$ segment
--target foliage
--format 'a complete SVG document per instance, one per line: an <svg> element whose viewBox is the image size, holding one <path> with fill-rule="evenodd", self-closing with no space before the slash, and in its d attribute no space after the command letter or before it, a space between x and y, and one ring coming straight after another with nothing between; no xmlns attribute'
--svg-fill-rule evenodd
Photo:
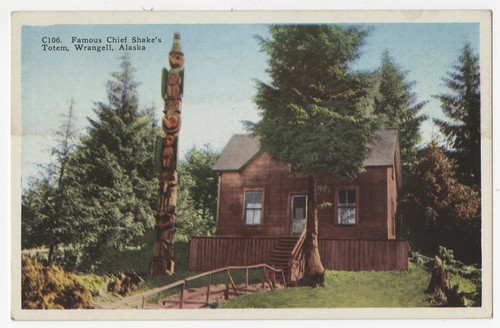
<svg viewBox="0 0 500 328"><path fill-rule="evenodd" d="M452 156L456 159L458 168L458 176L463 183L473 186L479 190L481 180L480 137L481 137L480 116L481 103L480 102L480 76L479 57L473 53L471 46L467 43L463 48L457 64L453 65L453 71L448 73L444 81L451 93L447 94L442 94L434 96L441 101L441 107L448 120L435 119L434 121L445 136L448 143L452 148Z"/></svg>
<svg viewBox="0 0 500 328"><path fill-rule="evenodd" d="M179 184L176 229L177 227L176 238L179 240L188 240L191 236L210 235L215 232L215 221L217 198L217 173L212 168L219 154L211 149L209 145L205 145L202 149L192 148L188 151L184 159L178 163Z"/></svg>
<svg viewBox="0 0 500 328"><path fill-rule="evenodd" d="M73 237L73 230L71 224L71 215L67 209L73 205L72 201L73 195L65 187L65 175L69 159L74 150L77 134L75 126L74 103L72 99L67 114L62 116L62 123L60 127L55 133L56 146L51 149L51 155L56 157L54 161L44 168L44 176L40 179L32 181L29 190L22 194L22 248L40 247L45 245L49 247L48 262L52 262L54 252L59 245L69 243Z"/></svg>
<svg viewBox="0 0 500 328"><path fill-rule="evenodd" d="M426 254L431 256L437 253L440 245L453 249L457 257L464 261L476 263L481 262L479 202L479 195L473 189L458 182L454 169L453 163L433 141L418 154L409 182L410 197L402 205L404 214L409 231L408 237L415 248Z"/></svg>
<svg viewBox="0 0 500 328"><path fill-rule="evenodd" d="M160 133L159 128L151 125L150 115L138 109L137 84L133 79L134 70L127 55L122 56L121 71L112 73L113 80L108 81L107 86L108 103L98 102L94 110L98 119L89 119L91 126L86 136L81 139L81 143L68 161L68 173L65 179L66 190L75 196L73 200L75 206L70 207L72 220L71 225L75 235L71 245L80 251L78 261L80 270L90 270L102 260L106 249L122 249L133 246L141 246L144 241L144 232L154 224L154 213L157 185L157 174L155 170L154 147L156 136Z"/></svg>
<svg viewBox="0 0 500 328"><path fill-rule="evenodd" d="M255 100L260 112L261 120L254 124L248 124L254 134L259 135L261 149L267 153L276 161L290 164L295 171L309 176L308 219L306 226L305 253L305 273L302 282L308 285L322 284L324 270L317 247L317 235L318 227L316 195L317 176L335 176L353 178L365 169L363 163L367 155L366 144L371 141L379 127L379 121L373 111L368 89L371 79L367 78L367 74L356 74L349 67L358 57L360 49L368 32L360 28L328 25L276 25L269 27L272 39L259 38L263 51L267 52L271 83L258 82Z"/></svg>
<svg viewBox="0 0 500 328"><path fill-rule="evenodd" d="M433 261L429 259L429 264L433 264L434 267L439 266L443 267L449 275L449 283L450 287L438 293L431 294L429 300L433 306L448 307L470 307L481 305L481 292L482 288L481 277L481 270L473 266L469 266L455 259L453 250L439 246L439 250Z"/></svg>
<svg viewBox="0 0 500 328"><path fill-rule="evenodd" d="M141 268L138 273L148 273L152 255L153 228L158 186L158 173L155 167L155 141L162 133L154 116L154 108L148 108L141 111L138 107L137 84L133 78L134 70L127 55L121 58L121 71L110 74L114 78L107 83L107 102L97 102L94 110L96 118L89 119L90 125L87 135L81 136L77 144L73 123L73 103L64 119L64 123L56 134L58 142L51 152L57 159L47 170L44 177L33 182L22 196L22 248L49 247L49 260L53 260L68 271L94 271L111 270L126 265L134 267L123 255L132 256L137 252L141 253ZM217 155L208 145L201 149L193 148L186 155L185 160L179 162L179 177L181 181L178 197L178 239L186 241L193 235L208 235L214 233L217 186L217 177L211 170ZM110 262L108 258L118 256ZM146 247L148 254L142 254Z"/></svg>
<svg viewBox="0 0 500 328"><path fill-rule="evenodd" d="M417 144L421 141L421 133L420 129L421 123L427 119L426 115L418 114L426 103L422 102L417 103L416 96L411 90L414 83L406 81L407 73L398 66L386 50L382 57L382 62L378 77L380 81L375 99L375 112L381 115L384 121L384 126L393 127L397 127L399 133L401 153L401 159L404 171L403 177L407 172L407 166L411 165L416 153Z"/></svg>
<svg viewBox="0 0 500 328"><path fill-rule="evenodd" d="M316 25L312 26L302 25L300 26L270 26L272 40L260 39L263 50L269 55L269 73L272 80L271 85L259 81L256 100L262 119L252 126L253 132L260 136L262 149L278 161L291 164L297 172L322 176L341 176L354 177L363 170L363 161L366 156L366 145L373 137L378 127L378 122L373 115L370 100L366 97L368 80L365 75L352 73L349 66L358 56L359 50L368 32L355 27Z"/></svg>
<svg viewBox="0 0 500 328"><path fill-rule="evenodd" d="M91 294L72 274L68 274L59 267L55 265L48 265L46 266L35 260L27 257L23 257L22 262L22 272L21 276L22 286L22 309L88 309L93 308Z"/></svg>

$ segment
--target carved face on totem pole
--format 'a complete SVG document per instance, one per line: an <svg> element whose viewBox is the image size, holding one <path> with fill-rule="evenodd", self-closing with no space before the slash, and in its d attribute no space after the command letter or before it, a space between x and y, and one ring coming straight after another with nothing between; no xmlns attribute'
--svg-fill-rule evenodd
<svg viewBox="0 0 500 328"><path fill-rule="evenodd" d="M171 68L174 69L183 67L184 63L184 57L182 53L176 52L171 52L169 55L169 63Z"/></svg>
<svg viewBox="0 0 500 328"><path fill-rule="evenodd" d="M174 35L173 45L171 51L170 49L169 58L169 62L172 69L182 68L184 64L184 57L180 44L180 34L176 33Z"/></svg>

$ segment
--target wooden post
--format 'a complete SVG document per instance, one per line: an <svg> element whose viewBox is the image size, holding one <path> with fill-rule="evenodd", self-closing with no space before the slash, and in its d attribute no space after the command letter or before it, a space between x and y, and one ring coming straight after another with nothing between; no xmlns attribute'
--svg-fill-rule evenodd
<svg viewBox="0 0 500 328"><path fill-rule="evenodd" d="M161 94L164 104L164 116L162 120L162 127L165 134L158 143L156 158L158 163L159 175L159 185L157 203L157 209L155 229L156 233L154 247L154 254L151 274L156 275L174 274L174 249L177 193L178 181L177 166L179 135L181 124L181 114L184 74L184 56L180 44L180 35L175 32L172 48L169 55L170 70L162 69Z"/></svg>
<svg viewBox="0 0 500 328"><path fill-rule="evenodd" d="M146 308L145 307L145 298L143 295L142 300L141 310L142 309Z"/></svg>
<svg viewBox="0 0 500 328"><path fill-rule="evenodd" d="M235 283L231 275L229 274L228 273L229 279L229 281L233 289L235 294L237 295L235 296L239 296L239 295L236 284Z"/></svg>
<svg viewBox="0 0 500 328"><path fill-rule="evenodd" d="M245 288L248 288L249 282L249 269L247 266L246 271L245 284Z"/></svg>
<svg viewBox="0 0 500 328"><path fill-rule="evenodd" d="M212 274L210 273L208 278L207 291L206 303L209 304L210 293L210 289L212 280Z"/></svg>
<svg viewBox="0 0 500 328"><path fill-rule="evenodd" d="M229 267L226 271L226 280L225 284L226 284L225 294L224 297L225 295L225 300L228 300L229 298Z"/></svg>
<svg viewBox="0 0 500 328"><path fill-rule="evenodd" d="M181 310L183 307L184 296L185 286L185 280L181 286L180 296L180 300L179 307Z"/></svg>
<svg viewBox="0 0 500 328"><path fill-rule="evenodd" d="M262 288L266 287L265 286L266 269L266 268L267 267L263 266L262 279Z"/></svg>
<svg viewBox="0 0 500 328"><path fill-rule="evenodd" d="M287 288L287 284L286 283L284 271L282 270L281 274L282 273L283 284L284 288Z"/></svg>

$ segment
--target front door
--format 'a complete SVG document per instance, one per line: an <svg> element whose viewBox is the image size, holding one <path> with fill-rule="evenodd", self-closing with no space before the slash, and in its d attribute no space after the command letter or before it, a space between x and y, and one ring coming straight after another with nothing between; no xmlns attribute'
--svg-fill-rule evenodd
<svg viewBox="0 0 500 328"><path fill-rule="evenodd" d="M291 235L300 235L305 228L307 215L307 195L293 195L291 199L291 226L292 228Z"/></svg>

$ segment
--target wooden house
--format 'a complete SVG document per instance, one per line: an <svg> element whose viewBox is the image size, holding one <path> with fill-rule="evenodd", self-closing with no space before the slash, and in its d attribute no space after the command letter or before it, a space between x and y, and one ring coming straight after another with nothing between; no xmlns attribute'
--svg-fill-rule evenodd
<svg viewBox="0 0 500 328"><path fill-rule="evenodd" d="M303 231L307 217L307 199L308 181L306 176L294 172L290 165L273 161L269 155L260 150L258 139L247 135L233 135L213 168L219 173L218 201L215 237L201 237L193 238L190 251L190 268L200 270L211 269L226 265L239 265L266 262L285 269L293 257L292 251L299 241L299 237ZM352 181L344 179L324 178L319 180L318 203L329 204L318 211L319 242L320 254L324 265L327 269L344 270L403 270L407 268L408 245L406 241L396 239L396 218L398 194L402 180L398 131L394 128L387 128L379 132L369 148L369 153L364 163L365 171Z"/></svg>

